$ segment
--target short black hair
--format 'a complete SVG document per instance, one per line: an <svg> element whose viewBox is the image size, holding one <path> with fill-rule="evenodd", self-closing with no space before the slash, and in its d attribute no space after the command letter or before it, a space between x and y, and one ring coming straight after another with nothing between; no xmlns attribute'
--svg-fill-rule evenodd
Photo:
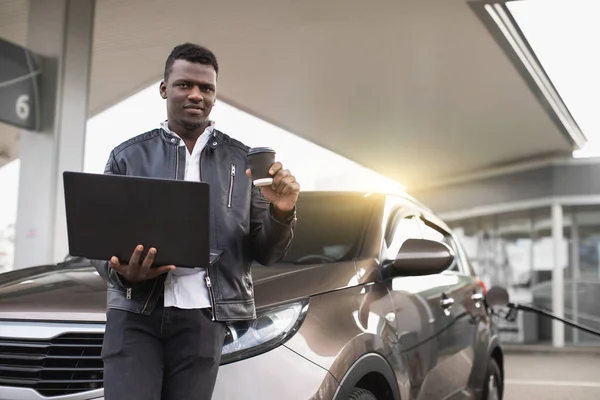
<svg viewBox="0 0 600 400"><path fill-rule="evenodd" d="M218 76L219 69L217 59L213 52L205 47L191 43L185 43L174 47L167 59L165 64L164 79L166 81L171 72L172 66L176 60L181 59L189 62L212 66L217 74Z"/></svg>

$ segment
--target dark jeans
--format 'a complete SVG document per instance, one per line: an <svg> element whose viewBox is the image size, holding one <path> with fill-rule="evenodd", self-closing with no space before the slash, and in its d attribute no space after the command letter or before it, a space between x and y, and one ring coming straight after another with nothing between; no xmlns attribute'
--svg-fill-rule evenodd
<svg viewBox="0 0 600 400"><path fill-rule="evenodd" d="M225 324L211 321L209 309L186 310L170 307L164 308L159 300L160 305L148 316L115 309L108 309L106 328L102 353L104 364L104 395L106 400L211 400L217 374L225 332Z"/></svg>

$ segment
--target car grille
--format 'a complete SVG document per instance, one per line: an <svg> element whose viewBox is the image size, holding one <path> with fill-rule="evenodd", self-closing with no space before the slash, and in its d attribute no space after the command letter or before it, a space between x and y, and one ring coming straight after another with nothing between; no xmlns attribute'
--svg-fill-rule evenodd
<svg viewBox="0 0 600 400"><path fill-rule="evenodd" d="M43 396L55 396L64 395L102 388L103 376L103 363L101 357L101 351L103 339L103 334L64 334L49 340L10 339L0 338L0 386L26 387L34 389Z"/></svg>

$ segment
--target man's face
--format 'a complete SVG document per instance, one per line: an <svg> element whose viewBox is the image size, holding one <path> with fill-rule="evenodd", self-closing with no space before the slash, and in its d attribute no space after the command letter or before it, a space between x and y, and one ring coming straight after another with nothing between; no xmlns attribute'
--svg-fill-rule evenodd
<svg viewBox="0 0 600 400"><path fill-rule="evenodd" d="M167 109L168 121L172 128L179 127L189 131L197 129L206 124L216 99L216 85L217 75L215 70L212 66L189 62L185 60L175 60L171 68L171 72L166 81L161 82L160 87L161 96L167 100Z"/></svg>

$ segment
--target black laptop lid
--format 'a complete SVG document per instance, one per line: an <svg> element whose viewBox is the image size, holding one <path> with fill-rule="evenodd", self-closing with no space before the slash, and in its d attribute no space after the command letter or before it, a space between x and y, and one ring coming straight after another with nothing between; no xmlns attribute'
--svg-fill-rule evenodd
<svg viewBox="0 0 600 400"><path fill-rule="evenodd" d="M72 172L63 172L68 239L70 255L103 260L107 260L116 255L122 263L127 262L138 244L144 245L144 256L151 246L157 250L154 266L173 264L179 267L208 267L210 258L209 221L209 187L207 183L113 175Z"/></svg>

